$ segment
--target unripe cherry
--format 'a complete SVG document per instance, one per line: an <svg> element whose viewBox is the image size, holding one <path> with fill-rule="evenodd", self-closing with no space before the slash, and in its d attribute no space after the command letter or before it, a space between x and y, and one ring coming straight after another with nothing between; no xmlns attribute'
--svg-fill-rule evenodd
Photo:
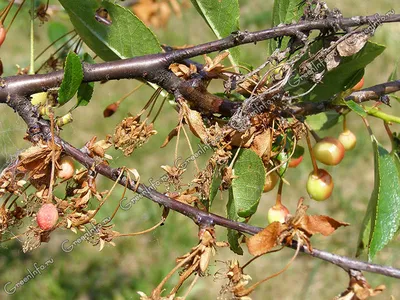
<svg viewBox="0 0 400 300"><path fill-rule="evenodd" d="M42 230L46 230L46 231L51 229L56 225L59 215L58 216L58 211L54 204L50 203L49 203L42 205L37 214L36 218L38 225Z"/></svg>
<svg viewBox="0 0 400 300"><path fill-rule="evenodd" d="M343 145L344 149L348 151L354 149L356 145L357 139L354 133L347 129L346 129L339 135L338 139L341 143Z"/></svg>
<svg viewBox="0 0 400 300"><path fill-rule="evenodd" d="M331 196L333 189L334 185L333 180L330 174L326 170L322 169L318 169L317 175L314 174L314 171L310 173L307 183L306 187L310 197L317 201L321 201L325 200Z"/></svg>
<svg viewBox="0 0 400 300"><path fill-rule="evenodd" d="M325 137L314 145L313 150L314 155L317 160L327 165L335 165L339 164L342 160L345 153L345 149L339 140L332 137Z"/></svg>
<svg viewBox="0 0 400 300"><path fill-rule="evenodd" d="M72 178L75 172L74 162L72 158L69 156L63 156L58 162L58 164L60 168L56 170L56 176L61 179L68 179Z"/></svg>
<svg viewBox="0 0 400 300"><path fill-rule="evenodd" d="M288 165L290 169L291 168L295 168L302 162L303 158L303 156L302 156L295 158L291 158Z"/></svg>
<svg viewBox="0 0 400 300"><path fill-rule="evenodd" d="M4 28L3 24L0 24L0 46L2 45L6 37L7 33L6 29Z"/></svg>
<svg viewBox="0 0 400 300"><path fill-rule="evenodd" d="M270 208L267 215L269 223L277 222L284 223L286 219L286 217L289 213L289 211L284 205L280 204L281 205L275 205Z"/></svg>
<svg viewBox="0 0 400 300"><path fill-rule="evenodd" d="M271 191L276 185L280 177L279 176L274 170L273 172L267 175L265 179L265 182L263 190L264 193L267 192Z"/></svg>

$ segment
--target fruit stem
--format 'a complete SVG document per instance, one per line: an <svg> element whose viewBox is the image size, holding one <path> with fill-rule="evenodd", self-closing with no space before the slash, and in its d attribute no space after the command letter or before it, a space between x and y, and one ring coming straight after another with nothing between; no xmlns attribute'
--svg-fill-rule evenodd
<svg viewBox="0 0 400 300"><path fill-rule="evenodd" d="M343 115L343 132L347 130L347 128L346 115Z"/></svg>
<svg viewBox="0 0 400 300"><path fill-rule="evenodd" d="M9 31L11 26L19 13L26 0L23 0L19 6L17 10L9 24L8 23L7 30L6 29L7 33Z"/></svg>
<svg viewBox="0 0 400 300"><path fill-rule="evenodd" d="M314 140L317 142L321 141L321 139L315 131L305 122L304 123L306 126L308 130L313 136Z"/></svg>
<svg viewBox="0 0 400 300"><path fill-rule="evenodd" d="M319 175L318 174L318 168L316 160L314 156L313 150L312 148L311 141L309 135L309 131L307 131L306 138L309 151L311 159L313 166L313 171L315 176Z"/></svg>
<svg viewBox="0 0 400 300"><path fill-rule="evenodd" d="M275 206L277 207L281 207L282 205L281 199L282 197L283 181L281 177L279 184L276 200L276 202Z"/></svg>
<svg viewBox="0 0 400 300"><path fill-rule="evenodd" d="M6 8L0 13L1 18L0 19L0 24L3 25L6 18L11 8L15 1L16 0L11 0L13 1L10 1Z"/></svg>

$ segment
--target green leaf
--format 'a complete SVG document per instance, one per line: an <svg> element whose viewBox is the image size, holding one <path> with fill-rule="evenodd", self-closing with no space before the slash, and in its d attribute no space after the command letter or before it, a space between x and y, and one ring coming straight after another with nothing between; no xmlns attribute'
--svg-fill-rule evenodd
<svg viewBox="0 0 400 300"><path fill-rule="evenodd" d="M242 149L237 157L233 167L233 176L235 177L232 181L233 200L236 210L236 214L240 217L249 217L255 213L259 203L262 194L265 181L265 169L262 161L256 153L248 149Z"/></svg>
<svg viewBox="0 0 400 300"><path fill-rule="evenodd" d="M92 97L94 89L94 82L90 82L88 83L81 83L78 90L77 97L77 103L75 107L88 105L88 104ZM83 57L83 61L91 64L95 63L93 59L88 53L84 53Z"/></svg>
<svg viewBox="0 0 400 300"><path fill-rule="evenodd" d="M302 101L319 101L325 99L329 99L333 96L350 88L356 84L363 76L363 69L385 50L385 46L370 42L367 42L365 46L357 53L351 56L342 58L340 65L326 74L321 83L316 86L310 93L302 97ZM309 90L314 85L303 79L295 78L296 82L290 83L293 87L290 87L291 93L296 94L300 94Z"/></svg>
<svg viewBox="0 0 400 300"><path fill-rule="evenodd" d="M101 6L97 0L60 0L60 2L68 14L75 29L86 44L103 60L108 61L127 58L149 54L158 53L162 51L161 47L155 36L148 27L129 10L114 3L116 1L101 1ZM108 12L112 22L109 26L99 22L95 19L96 10L101 7L105 8Z"/></svg>
<svg viewBox="0 0 400 300"><path fill-rule="evenodd" d="M236 230L228 229L227 231L227 235L228 241L230 245L230 249L235 253L241 255L243 255L243 249L240 247L239 240L241 238L242 234ZM246 218L242 218L237 215L237 207L236 207L232 189L231 187L229 190L229 199L227 205L227 215L229 219L239 222L244 222Z"/></svg>
<svg viewBox="0 0 400 300"><path fill-rule="evenodd" d="M220 39L229 36L231 33L239 30L239 19L240 13L238 0L191 0L196 9L203 18L214 33L216 37ZM229 49L230 54L229 58L232 64L236 66L240 64L239 62L240 58L240 52L238 47Z"/></svg>
<svg viewBox="0 0 400 300"><path fill-rule="evenodd" d="M346 105L353 111L362 117L366 117L367 115L367 114L361 106L352 100L348 100L350 101L345 101Z"/></svg>
<svg viewBox="0 0 400 300"><path fill-rule="evenodd" d="M220 172L218 168L215 168L214 171L210 188L209 197L209 207L213 206L212 205L212 203L219 190L219 188L221 184L222 179L220 175Z"/></svg>
<svg viewBox="0 0 400 300"><path fill-rule="evenodd" d="M400 220L400 165L398 157L394 152L390 153L378 143L374 135L371 132L371 136L374 152L375 178L374 187L360 233L357 255L359 255L366 247L368 250L368 259L372 260L378 252L384 248L394 237L399 228Z"/></svg>
<svg viewBox="0 0 400 300"><path fill-rule="evenodd" d="M330 112L325 112L314 115L307 116L307 122L310 126L313 129L317 131L322 130L326 130L334 126L339 122L343 121L343 117L342 115L332 111L328 111Z"/></svg>
<svg viewBox="0 0 400 300"><path fill-rule="evenodd" d="M248 217L255 213L262 194L265 181L265 169L261 159L252 150L246 149L239 149L240 152L233 166L233 176L237 177L233 179L232 184L229 190L229 200L227 204L227 217L232 220L243 222ZM242 235L236 231L228 229L228 240L231 250L238 254L242 255L243 251L239 244L239 239Z"/></svg>
<svg viewBox="0 0 400 300"><path fill-rule="evenodd" d="M58 97L58 104L63 105L66 103L74 96L78 89L83 79L83 74L82 65L79 56L73 52L70 52L66 59L64 70L64 76L59 90Z"/></svg>
<svg viewBox="0 0 400 300"><path fill-rule="evenodd" d="M289 24L293 21L298 21L303 13L303 7L306 1L300 0L275 0L274 2L272 18L272 22L271 26L274 27L280 24ZM268 46L269 55L273 53L278 46L278 42L274 39L270 39L268 43L269 43L269 48ZM285 49L290 39L289 37L285 37L282 41L281 49Z"/></svg>

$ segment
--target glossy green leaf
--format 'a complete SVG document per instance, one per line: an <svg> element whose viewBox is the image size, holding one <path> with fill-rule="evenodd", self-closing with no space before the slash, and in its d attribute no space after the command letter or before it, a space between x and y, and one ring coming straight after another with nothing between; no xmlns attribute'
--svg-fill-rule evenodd
<svg viewBox="0 0 400 300"><path fill-rule="evenodd" d="M348 100L350 101L345 101L346 105L353 111L362 117L366 117L367 115L367 114L363 108L358 104L352 100Z"/></svg>
<svg viewBox="0 0 400 300"><path fill-rule="evenodd" d="M90 0L60 0L60 2L68 14L75 29L86 44L101 58L106 61L110 61L120 59L149 54L158 53L162 51L161 47L155 36L148 27L129 10L115 3L115 1L102 1ZM105 8L108 12L112 23L109 25L99 22L95 18L96 10L101 7Z"/></svg>
<svg viewBox="0 0 400 300"><path fill-rule="evenodd" d="M236 210L236 214L240 217L248 217L255 213L262 194L265 181L265 169L262 161L254 151L247 149L242 149L237 157L233 167L233 176L235 177L232 181L233 200Z"/></svg>
<svg viewBox="0 0 400 300"><path fill-rule="evenodd" d="M342 115L332 111L328 111L330 112L325 112L313 115L307 116L307 122L309 126L313 129L317 131L322 130L326 130L334 126L339 122L343 121L343 117Z"/></svg>
<svg viewBox="0 0 400 300"><path fill-rule="evenodd" d="M220 39L229 36L231 33L239 30L239 19L240 13L238 0L191 0L194 6L199 13L203 18L214 33L216 37ZM229 58L232 64L236 66L239 65L240 56L240 52L238 47L229 49L230 54L231 54Z"/></svg>
<svg viewBox="0 0 400 300"><path fill-rule="evenodd" d="M271 26L274 27L280 24L289 24L293 21L298 21L303 13L303 7L306 1L300 0L275 0L274 2L272 18L272 22ZM269 54L272 54L278 46L278 42L272 38L268 43L270 44L268 48ZM282 39L281 49L286 48L290 38L286 37Z"/></svg>
<svg viewBox="0 0 400 300"><path fill-rule="evenodd" d="M371 135L374 152L375 178L374 187L360 233L358 244L358 248L357 255L361 254L363 250L368 249L368 259L372 260L380 250L382 250L394 237L399 228L400 222L400 165L398 157L394 152L390 153L378 143L375 136Z"/></svg>
<svg viewBox="0 0 400 300"><path fill-rule="evenodd" d="M64 76L59 90L58 97L58 104L63 105L69 101L75 94L78 90L79 86L80 86L83 79L83 74L82 65L79 56L73 52L70 52L66 59L64 70Z"/></svg>

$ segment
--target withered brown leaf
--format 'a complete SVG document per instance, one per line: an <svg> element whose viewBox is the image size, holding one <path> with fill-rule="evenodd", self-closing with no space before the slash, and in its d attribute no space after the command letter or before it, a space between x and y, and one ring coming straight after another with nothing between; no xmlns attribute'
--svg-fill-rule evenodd
<svg viewBox="0 0 400 300"><path fill-rule="evenodd" d="M246 239L246 244L248 248L250 254L257 256L264 254L271 250L274 247L278 245L278 239L282 232L286 227L285 225L278 222L273 222L264 229L255 235L251 237Z"/></svg>
<svg viewBox="0 0 400 300"><path fill-rule="evenodd" d="M336 229L342 226L348 226L351 224L347 223L338 221L328 216L321 215L319 216L309 216L307 215L303 217L300 227L310 235L317 234L315 233L320 233L325 236L331 235Z"/></svg>

